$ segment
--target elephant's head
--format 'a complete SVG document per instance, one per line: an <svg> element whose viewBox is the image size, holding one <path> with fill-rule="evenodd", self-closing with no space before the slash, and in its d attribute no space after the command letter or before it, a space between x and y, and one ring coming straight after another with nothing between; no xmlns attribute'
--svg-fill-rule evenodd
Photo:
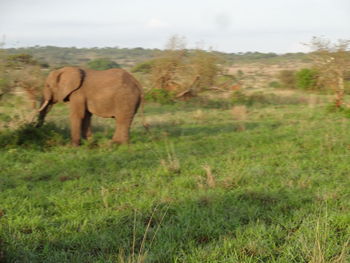
<svg viewBox="0 0 350 263"><path fill-rule="evenodd" d="M47 77L43 91L43 96L41 105L39 109L38 126L41 126L44 122L45 117L51 108L54 103L60 102L64 102L69 101L69 97L72 92L80 88L84 78L84 71L78 68L72 67L64 67L64 68L53 71Z"/></svg>

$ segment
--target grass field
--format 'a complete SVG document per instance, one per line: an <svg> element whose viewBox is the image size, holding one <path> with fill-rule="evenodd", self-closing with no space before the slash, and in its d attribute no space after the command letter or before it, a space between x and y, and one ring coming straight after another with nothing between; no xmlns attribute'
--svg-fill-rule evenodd
<svg viewBox="0 0 350 263"><path fill-rule="evenodd" d="M48 117L48 123L39 130L29 126L3 131L0 136L0 261L9 262L294 262L331 263L350 262L350 152L349 120L342 115L327 112L323 103L315 103L307 95L305 100L277 100L232 108L228 101L201 101L160 106L155 104L146 106L146 115L151 127L148 133L142 128L138 116L133 127L130 146L113 147L108 144L113 132L113 120L93 119L95 131L94 138L78 148L69 147L67 110L64 105L55 107Z"/></svg>

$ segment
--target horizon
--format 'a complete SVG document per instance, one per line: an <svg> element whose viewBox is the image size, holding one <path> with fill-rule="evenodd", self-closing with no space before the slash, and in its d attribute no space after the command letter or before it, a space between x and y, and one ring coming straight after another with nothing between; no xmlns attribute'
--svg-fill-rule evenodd
<svg viewBox="0 0 350 263"><path fill-rule="evenodd" d="M2 49L17 49L15 50L21 49L25 49L46 48L50 47L57 48L87 49L130 49L128 50L135 49L151 50L158 51L165 51L168 49L164 48L155 48L133 47L121 47L117 46L111 47L113 46L95 47L87 47L67 46L63 46L43 45L37 45L33 46L29 46L9 47L5 47ZM225 54L244 55L251 53L272 54L278 55L278 56L290 54L307 54L312 51L302 52L303 51L297 52L288 52L284 53L268 52L253 51L237 52L228 52L217 50L209 50L203 49L204 51L211 52L211 51ZM198 48L183 48L186 50L195 50Z"/></svg>

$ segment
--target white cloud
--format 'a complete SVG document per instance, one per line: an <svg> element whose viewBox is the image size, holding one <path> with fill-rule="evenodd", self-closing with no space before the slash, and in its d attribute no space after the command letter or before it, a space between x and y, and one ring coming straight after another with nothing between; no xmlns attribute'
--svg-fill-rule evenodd
<svg viewBox="0 0 350 263"><path fill-rule="evenodd" d="M152 28L165 28L169 26L168 24L161 20L156 18L152 18L147 22L146 26Z"/></svg>

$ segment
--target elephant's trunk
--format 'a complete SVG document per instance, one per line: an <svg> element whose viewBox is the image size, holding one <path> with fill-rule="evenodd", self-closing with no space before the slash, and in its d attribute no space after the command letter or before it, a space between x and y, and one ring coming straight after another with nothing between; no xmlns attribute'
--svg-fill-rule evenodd
<svg viewBox="0 0 350 263"><path fill-rule="evenodd" d="M38 115L36 127L41 127L44 123L46 115L50 110L52 106L52 103L48 100L46 100L42 99L42 102L40 107L38 111L39 113Z"/></svg>

